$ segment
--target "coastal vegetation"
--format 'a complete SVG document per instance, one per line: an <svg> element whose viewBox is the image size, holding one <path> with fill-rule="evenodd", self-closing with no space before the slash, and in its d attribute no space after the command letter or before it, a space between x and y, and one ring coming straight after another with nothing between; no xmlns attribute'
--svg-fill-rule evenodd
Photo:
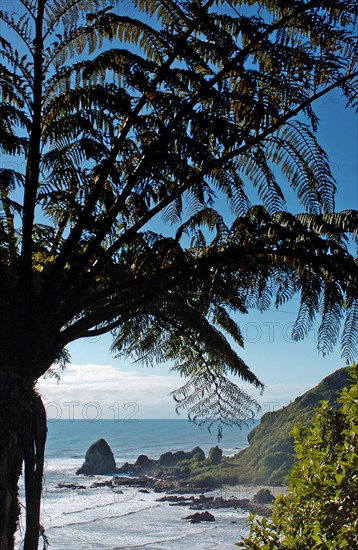
<svg viewBox="0 0 358 550"><path fill-rule="evenodd" d="M342 325L342 354L348 362L355 356L357 343L357 267L347 237L357 232L357 211L334 211L335 182L329 160L316 139L317 119L313 104L334 90L339 90L349 106L355 108L357 83L355 22L358 4L339 0L253 1L206 1L136 0L125 2L102 0L21 0L2 4L0 11L0 318L0 549L12 550L20 512L17 481L24 470L24 550L37 550L41 534L45 548L48 540L39 521L46 435L46 412L35 384L44 373L58 376L70 358L65 346L76 340L112 332L114 352L148 363L169 361L186 381L173 395L178 408L186 407L194 420L234 423L254 416L258 405L233 379L238 378L263 390L264 385L237 353L244 342L236 316L254 307L264 310L299 296L300 303L292 338L303 339L315 318L319 317L318 348L325 354L338 342ZM285 196L296 196L295 214L289 211Z"/></svg>
<svg viewBox="0 0 358 550"><path fill-rule="evenodd" d="M288 481L287 476L296 462L296 456L292 431L297 425L310 426L314 418L315 411L323 400L334 410L340 407L340 394L343 389L350 386L352 381L348 368L342 368L324 379L316 386L295 399L292 403L274 412L269 412L262 416L259 424L248 433L249 446L230 457L224 456L219 446L211 447L207 457L199 446L188 452L181 451L164 453L156 460L141 454L133 464L126 463L117 470L120 473L140 477L147 476L167 481L182 490L186 485L191 491L198 487L203 491L228 485L259 485L278 486L287 485ZM86 454L86 462L77 473L102 474L102 459L93 461L93 470L87 471L86 467L91 450L95 447L103 447L102 439L91 446ZM113 464L104 473L113 473L115 469ZM103 454L106 459L106 448Z"/></svg>
<svg viewBox="0 0 358 550"><path fill-rule="evenodd" d="M327 401L331 407L337 408L339 405L337 400L342 389L350 384L351 380L346 368L342 368L323 380L315 387L309 390L286 406L276 411L268 412L261 417L260 422L248 435L249 446L227 461L229 466L236 469L237 483L249 484L278 485L287 485L286 477L295 463L294 441L291 433L294 427L299 423L303 425L310 425L313 419L315 410L321 401Z"/></svg>
<svg viewBox="0 0 358 550"><path fill-rule="evenodd" d="M325 400L316 411L311 426L297 425L293 432L297 463L290 472L288 491L286 495L281 495L276 499L273 507L271 520L250 518L250 534L244 541L237 543L240 548L248 550L299 550L306 548L321 550L337 550L357 548L358 544L358 369L356 365L350 368L352 379L350 387L343 390L339 399L339 409L333 407Z"/></svg>

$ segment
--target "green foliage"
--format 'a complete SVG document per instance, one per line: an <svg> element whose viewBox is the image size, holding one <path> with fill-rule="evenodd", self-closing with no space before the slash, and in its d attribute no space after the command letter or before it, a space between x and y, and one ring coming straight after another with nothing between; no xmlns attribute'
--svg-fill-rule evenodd
<svg viewBox="0 0 358 550"><path fill-rule="evenodd" d="M250 517L250 535L242 542L238 543L239 547L249 549L305 549L337 550L357 548L358 543L358 368L355 364L350 370L353 381L350 387L343 390L339 400L341 408L337 410L324 401L316 412L312 425L308 427L299 425L294 429L295 447L298 462L289 475L289 486L287 495L278 497L275 501L271 521L264 519L258 522L254 517Z"/></svg>
<svg viewBox="0 0 358 550"><path fill-rule="evenodd" d="M323 400L329 401L330 405L336 408L339 392L351 382L347 371L344 367L327 377L317 386L309 390L288 405L278 410L266 413L262 416L259 424L248 434L249 446L227 460L237 473L237 482L247 484L282 485L287 483L286 477L295 462L295 455L293 445L293 437L289 434L298 422L306 426L312 422L314 414L314 408Z"/></svg>
<svg viewBox="0 0 358 550"><path fill-rule="evenodd" d="M308 546L282 546L279 534L278 529L274 523L270 521L265 517L259 519L251 513L249 517L250 532L249 536L242 542L237 543L238 547L248 550L273 550L286 548L299 550L303 550Z"/></svg>
<svg viewBox="0 0 358 550"><path fill-rule="evenodd" d="M233 2L222 7L222 2L125 2L114 6L106 0L22 0L21 15L4 8L0 15L5 32L0 42L0 151L10 159L22 159L21 169L0 168L0 207L1 341L9 342L1 362L16 370L15 361L28 365L30 379L36 380L60 357L69 341L113 331L115 352L147 363L167 361L188 381L173 394L178 410L186 407L192 420L223 423L252 418L257 412L257 403L229 378L233 374L261 389L263 385L236 352L244 343L236 315L256 306L262 310L283 304L301 291L301 305L292 336L302 339L316 316L322 313L319 346L323 353L331 351L344 318L343 353L350 359L356 350L357 267L347 245L346 233L356 234L357 212L334 213L335 184L328 159L315 137L317 122L312 103L337 86L352 106L355 100L354 3L325 0L316 5L300 0L290 7L274 2ZM292 187L303 213L295 216L286 211L285 185ZM28 342L21 341L24 358L14 360L13 334L28 334ZM153 230L160 214L167 226L161 232ZM231 212L223 211L218 196L225 198Z"/></svg>

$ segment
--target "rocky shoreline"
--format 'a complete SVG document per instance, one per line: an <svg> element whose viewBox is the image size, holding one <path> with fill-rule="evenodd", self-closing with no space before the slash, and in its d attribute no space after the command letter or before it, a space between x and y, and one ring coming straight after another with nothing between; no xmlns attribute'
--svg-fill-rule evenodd
<svg viewBox="0 0 358 550"><path fill-rule="evenodd" d="M85 460L81 468L76 471L77 475L87 475L120 474L137 478L143 478L141 483L148 483L147 479L152 479L164 481L185 487L200 487L203 491L204 485L189 481L196 472L201 472L209 468L220 465L222 458L222 450L217 446L210 449L207 457L202 449L198 446L187 452L183 451L171 452L171 451L164 453L157 459L152 459L143 454L139 455L135 463L131 464L126 461L119 469L116 465L114 456L108 444L104 439L100 439L91 445L87 451L85 456ZM221 483L207 484L207 486L214 486L219 487Z"/></svg>
<svg viewBox="0 0 358 550"><path fill-rule="evenodd" d="M260 515L270 516L272 507L270 503L264 503L260 500L273 501L275 497L266 489L260 489L252 499L233 496L226 498L222 496L208 495L203 494L201 489L196 487L192 487L177 482L173 483L148 477L139 477L113 476L112 478L99 481L95 481L87 487L83 484L67 483L59 483L57 487L61 489L84 490L95 489L101 487L107 487L115 492L123 492L119 489L127 487L137 488L139 492L148 493L152 492L157 493L165 493L165 495L157 498L156 501L161 502L168 502L169 506L178 507L185 507L195 511L203 511L227 508L246 511ZM206 521L205 519L197 520L194 518L193 522L202 521ZM193 519L189 517L187 519Z"/></svg>
<svg viewBox="0 0 358 550"><path fill-rule="evenodd" d="M140 455L134 464L125 463L122 467L118 468L111 450L105 440L100 439L91 446L86 453L84 465L75 473L91 477L95 475L112 474L111 478L95 481L88 487L82 484L59 484L58 488L77 489L83 490L101 487L106 487L118 493L125 487L137 488L139 492L148 493L165 493L165 495L155 500L162 502L168 502L169 506L185 507L195 511L195 515L185 517L195 523L203 521L214 521L208 511L223 508L239 509L256 514L269 516L271 512L271 506L274 496L266 489L262 489L255 494L252 499L233 496L228 498L204 494L224 486L219 480L205 487L202 483L192 483L193 473L210 468L219 466L222 459L222 451L217 446L209 450L208 458L199 446L188 452L180 451L163 453L158 460L151 459L144 455Z"/></svg>
<svg viewBox="0 0 358 550"><path fill-rule="evenodd" d="M240 499L234 496L227 499L221 496L207 496L202 494L198 497L193 496L187 497L170 495L158 498L157 501L168 502L170 506L187 506L192 510L202 510L215 509L230 508L238 510L238 509L248 511L254 514L269 516L271 513L271 506L263 504L260 504L249 499Z"/></svg>

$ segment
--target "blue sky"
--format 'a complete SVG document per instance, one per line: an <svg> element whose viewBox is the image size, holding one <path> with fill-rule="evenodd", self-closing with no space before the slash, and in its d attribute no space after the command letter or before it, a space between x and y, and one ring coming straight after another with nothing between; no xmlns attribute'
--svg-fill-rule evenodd
<svg viewBox="0 0 358 550"><path fill-rule="evenodd" d="M91 420L116 417L151 418L176 418L174 403L169 394L180 385L181 381L176 374L170 374L170 365L162 365L146 368L127 360L115 358L110 352L111 336L104 336L98 339L78 341L70 345L71 363L62 375L59 384L53 378L42 381L38 384L47 404L49 417L58 418L76 417ZM332 354L324 358L316 351L316 335L318 324L314 326L307 338L301 342L293 342L290 337L290 329L295 318L298 302L297 298L278 311L272 310L262 313L253 310L247 315L238 318L245 340L245 349L238 352L267 387L262 397L249 386L244 387L262 403L262 413L283 406L344 364L338 347ZM329 154L332 170L337 181L336 210L353 208L358 210L358 121L352 110L346 110L338 92L333 92L316 107L320 120L319 134L320 143Z"/></svg>

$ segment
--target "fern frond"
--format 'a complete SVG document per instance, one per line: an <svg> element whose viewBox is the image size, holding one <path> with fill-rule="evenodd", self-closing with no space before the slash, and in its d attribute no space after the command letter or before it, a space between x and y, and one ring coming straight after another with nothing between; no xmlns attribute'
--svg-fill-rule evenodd
<svg viewBox="0 0 358 550"><path fill-rule="evenodd" d="M281 167L283 174L296 192L303 205L313 214L319 214L323 212L332 212L334 205L335 181L331 171L327 155L319 145L314 135L304 123L298 121L294 121L287 124L278 136L273 136L270 140L274 145L270 153L273 162Z"/></svg>
<svg viewBox="0 0 358 550"><path fill-rule="evenodd" d="M196 375L180 388L171 393L177 405L176 406L177 413L183 408L188 409L189 419L201 426L207 424L210 429L214 424L218 424L218 437L220 440L222 426L227 425L231 426L236 425L241 426L250 420L254 419L260 411L260 407L256 400L251 397L235 384L227 378L217 375L211 380L210 381L203 373Z"/></svg>
<svg viewBox="0 0 358 550"><path fill-rule="evenodd" d="M23 15L19 16L15 13L11 13L7 11L0 10L0 20L12 30L22 42L30 53L32 52L32 42L31 44L32 31L31 27L33 23L33 20L31 20L28 13L24 13ZM9 52L11 50L7 48Z"/></svg>
<svg viewBox="0 0 358 550"><path fill-rule="evenodd" d="M358 300L356 297L356 290L353 285L353 289L348 288L349 292L345 305L346 312L341 341L342 357L345 358L347 364L349 364L356 360L358 353Z"/></svg>
<svg viewBox="0 0 358 550"><path fill-rule="evenodd" d="M210 232L216 229L217 234L225 238L228 234L228 229L226 225L222 216L215 210L211 208L204 208L192 216L184 223L179 227L176 233L176 238L180 240L182 236L186 234L188 235L192 232L199 227L207 227Z"/></svg>
<svg viewBox="0 0 358 550"><path fill-rule="evenodd" d="M344 300L344 294L338 286L334 284L327 284L325 289L321 309L322 320L318 332L318 342L317 347L323 356L333 351L339 337L340 327L342 316L343 318L342 304Z"/></svg>
<svg viewBox="0 0 358 550"><path fill-rule="evenodd" d="M213 308L212 322L228 333L239 346L244 347L244 342L242 334L238 324L233 320L224 307L217 305Z"/></svg>
<svg viewBox="0 0 358 550"><path fill-rule="evenodd" d="M253 186L257 187L259 196L264 206L270 214L273 214L284 209L284 197L281 189L277 182L267 161L265 153L262 150L258 149L251 156L251 154L241 159L242 170Z"/></svg>

